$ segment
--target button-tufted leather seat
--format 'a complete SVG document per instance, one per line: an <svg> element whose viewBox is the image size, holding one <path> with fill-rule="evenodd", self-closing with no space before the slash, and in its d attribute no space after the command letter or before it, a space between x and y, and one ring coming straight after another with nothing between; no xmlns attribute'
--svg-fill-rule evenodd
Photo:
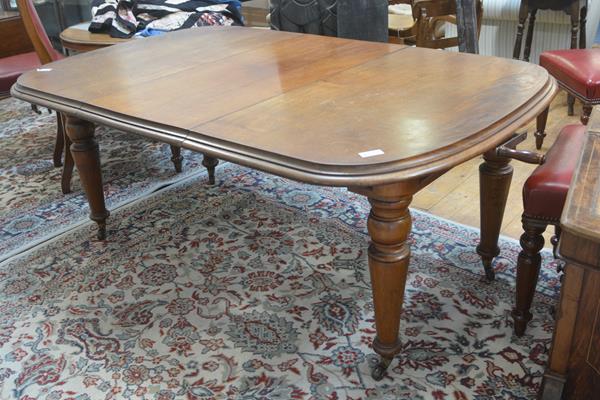
<svg viewBox="0 0 600 400"><path fill-rule="evenodd" d="M541 54L540 59L540 65L546 69L552 76L556 78L560 85L581 99L590 103L600 102L600 48L582 49L548 51Z"/></svg>
<svg viewBox="0 0 600 400"><path fill-rule="evenodd" d="M523 190L524 212L522 216L522 223L524 232L520 239L522 249L518 256L515 306L512 312L515 334L520 337L524 334L527 324L532 318L530 310L537 282L541 261L540 251L544 244L543 234L549 224L556 227L556 234L551 243L556 245L560 230L559 223L572 177L584 143L586 127L582 125L568 125L563 128L555 142L547 153L545 163L537 167L525 183Z"/></svg>
<svg viewBox="0 0 600 400"><path fill-rule="evenodd" d="M594 105L600 104L600 48L586 49L555 50L543 52L540 56L540 65L546 69L557 81L560 87L569 93L569 115L573 115L573 102L576 97L583 103L583 111L581 117L581 122L586 125ZM537 118L536 143L537 149L541 148L545 134L545 128L548 110L547 110Z"/></svg>

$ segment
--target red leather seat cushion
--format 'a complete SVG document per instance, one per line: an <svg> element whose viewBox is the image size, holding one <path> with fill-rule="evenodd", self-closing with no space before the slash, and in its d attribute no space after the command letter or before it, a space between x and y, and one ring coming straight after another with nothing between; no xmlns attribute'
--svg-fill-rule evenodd
<svg viewBox="0 0 600 400"><path fill-rule="evenodd" d="M549 73L565 86L569 88L576 93L590 101L600 101L600 48L595 48L591 49L556 50L543 52L540 56L540 65L547 69Z"/></svg>
<svg viewBox="0 0 600 400"><path fill-rule="evenodd" d="M0 59L0 93L5 92L9 92L11 87L16 81L19 76L23 73L41 66L40 62L36 53L34 52L30 52Z"/></svg>
<svg viewBox="0 0 600 400"><path fill-rule="evenodd" d="M573 173L582 150L585 131L585 125L568 125L563 128L555 142L547 153L545 163L536 168L523 187L523 199L525 216L559 221Z"/></svg>

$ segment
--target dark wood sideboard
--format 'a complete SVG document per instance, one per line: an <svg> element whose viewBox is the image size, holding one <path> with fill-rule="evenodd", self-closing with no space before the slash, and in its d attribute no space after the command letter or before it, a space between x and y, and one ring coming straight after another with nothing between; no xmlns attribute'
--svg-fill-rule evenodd
<svg viewBox="0 0 600 400"><path fill-rule="evenodd" d="M540 396L544 400L556 400L560 399L579 400L600 399L600 109L596 108L593 112L588 127L584 146L578 166L573 178L561 220L562 232L558 249L559 257L566 261L565 272L548 366L544 375Z"/></svg>
<svg viewBox="0 0 600 400"><path fill-rule="evenodd" d="M0 10L0 58L12 56L33 51L33 46L26 32L20 15L15 11L4 11Z"/></svg>

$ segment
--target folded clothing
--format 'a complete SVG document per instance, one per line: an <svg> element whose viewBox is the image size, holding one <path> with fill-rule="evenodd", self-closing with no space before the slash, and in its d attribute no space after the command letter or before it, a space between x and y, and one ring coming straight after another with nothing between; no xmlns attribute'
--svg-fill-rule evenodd
<svg viewBox="0 0 600 400"><path fill-rule="evenodd" d="M148 36L146 32L160 31L170 31L200 26L231 25L243 25L243 18L240 12L241 4L239 0L92 0L92 20L89 27L89 31L95 33L108 33L111 37L122 38L130 38L137 32L145 32L142 36Z"/></svg>

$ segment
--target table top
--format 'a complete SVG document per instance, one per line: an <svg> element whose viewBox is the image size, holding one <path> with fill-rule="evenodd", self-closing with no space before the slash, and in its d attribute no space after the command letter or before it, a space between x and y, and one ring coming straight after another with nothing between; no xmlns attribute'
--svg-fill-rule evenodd
<svg viewBox="0 0 600 400"><path fill-rule="evenodd" d="M234 27L185 30L81 54L47 65L49 70L28 72L20 77L12 92L13 96L98 123L119 128L207 153L214 156L303 181L321 184L366 186L387 183L444 171L501 143L548 106L557 91L556 83L544 69L532 64L506 59L328 37Z"/></svg>
<svg viewBox="0 0 600 400"><path fill-rule="evenodd" d="M62 31L59 36L63 46L70 49L87 51L109 46L130 40L131 39L114 38L107 34L99 33L92 33L88 30L90 22L89 21L74 25L69 27Z"/></svg>

